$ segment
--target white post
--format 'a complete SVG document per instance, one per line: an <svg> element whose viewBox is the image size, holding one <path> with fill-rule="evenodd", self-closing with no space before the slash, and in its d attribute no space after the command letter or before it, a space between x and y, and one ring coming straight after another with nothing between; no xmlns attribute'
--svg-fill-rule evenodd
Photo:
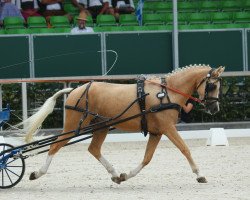
<svg viewBox="0 0 250 200"><path fill-rule="evenodd" d="M207 140L207 141L206 145L209 146L229 146L228 140L225 132L224 128L211 128L210 131L211 135L210 136Z"/></svg>
<svg viewBox="0 0 250 200"><path fill-rule="evenodd" d="M177 0L173 0L173 30L172 36L173 40L172 38L173 44L173 55L174 69L177 69L179 66L179 55L178 34L178 13L177 4Z"/></svg>
<svg viewBox="0 0 250 200"><path fill-rule="evenodd" d="M27 103L27 84L28 83L24 82L20 84L22 84L22 114L23 120L26 120L28 118Z"/></svg>

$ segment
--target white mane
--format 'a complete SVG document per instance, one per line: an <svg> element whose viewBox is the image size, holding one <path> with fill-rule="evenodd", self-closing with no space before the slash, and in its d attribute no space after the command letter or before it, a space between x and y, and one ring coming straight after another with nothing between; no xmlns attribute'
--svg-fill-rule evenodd
<svg viewBox="0 0 250 200"><path fill-rule="evenodd" d="M180 72L183 72L190 69L197 68L209 68L207 67L212 68L208 65L202 64L196 65L198 64L193 64L195 65L191 65L180 68L178 68L174 70L170 73L169 72L166 76L166 78L176 74Z"/></svg>
<svg viewBox="0 0 250 200"><path fill-rule="evenodd" d="M183 72L190 69L197 68L211 68L211 66L210 65L200 64L196 65L198 64L193 64L195 65L190 65L180 68L178 68L169 73L165 75L165 78L167 78L180 72ZM146 76L147 80L158 79L159 79L161 78L154 75L148 75Z"/></svg>

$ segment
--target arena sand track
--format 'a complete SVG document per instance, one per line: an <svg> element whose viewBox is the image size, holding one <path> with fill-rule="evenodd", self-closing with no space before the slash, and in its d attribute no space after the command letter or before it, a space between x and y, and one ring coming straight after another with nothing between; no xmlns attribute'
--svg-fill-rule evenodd
<svg viewBox="0 0 250 200"><path fill-rule="evenodd" d="M171 199L186 200L184 199L196 200L241 199L250 199L250 138L229 139L230 147L205 147L205 140L186 140L189 146L195 160L199 165L202 172L208 180L208 184L200 184L196 182L195 177L190 168L186 160L179 151L168 141L161 141L150 164L135 177L119 185L111 182L110 177L105 170L87 151L87 144L78 144L62 149L54 159L47 175L35 181L28 181L29 174L34 170L38 169L45 161L46 154L33 157L26 160L27 169L23 179L16 187L6 190L0 190L0 200L78 200L82 199L91 200L138 200L146 199L148 200ZM105 156L114 166L120 172L127 172L137 166L143 158L146 142L132 142L130 143L105 143L103 147L103 152Z"/></svg>

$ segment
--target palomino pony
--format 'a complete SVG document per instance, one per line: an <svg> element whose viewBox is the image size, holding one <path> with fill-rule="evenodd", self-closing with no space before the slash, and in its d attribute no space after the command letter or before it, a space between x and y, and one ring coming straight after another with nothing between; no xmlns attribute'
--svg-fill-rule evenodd
<svg viewBox="0 0 250 200"><path fill-rule="evenodd" d="M69 88L61 90L47 100L38 112L23 122L25 129L27 141L31 141L32 136L41 125L49 113L53 111L56 100L61 94L70 93L66 101L66 106L74 107L77 105L78 110L70 109L66 109L66 114L63 131L64 133L79 129L79 121L83 122L80 127L88 126L89 124L98 122L93 115L85 115L85 119L81 120L85 112L79 112L79 109L84 110L87 106L89 111L108 118L111 118L123 112L136 98L137 88L136 84L115 84L100 82L94 82L91 84L85 84L75 89ZM213 114L219 111L219 105L218 101L220 84L219 77L224 70L224 66L212 70L210 66L202 65L195 65L179 69L165 76L165 85L161 85L161 79L158 78L146 79L144 83L145 93L149 93L145 98L145 106L147 110L160 104L157 95L165 86L169 98L162 99L162 103L170 103L167 101L183 106L188 98L195 99L192 95L196 90L199 95L199 101L203 103L207 112ZM123 173L119 175L113 167L104 157L101 152L101 148L109 129L108 126L93 133L92 141L89 146L88 150L106 169L111 175L112 181L119 184L137 175L150 161L163 134L167 136L184 155L187 159L193 172L197 175L197 181L201 183L207 183L206 178L202 176L199 169L195 163L188 147L178 133L175 126L177 122L179 112L175 109L168 109L158 112L153 112L146 115L149 137L143 161L134 169L127 174ZM46 173L48 169L53 157L69 140L65 140L51 145L45 164L37 171L31 173L30 180L37 179ZM141 117L140 117L121 123L114 125L115 128L126 131L141 131ZM136 103L116 120L124 119L137 114L141 112L139 105ZM72 132L57 139L60 140L72 136L77 133Z"/></svg>

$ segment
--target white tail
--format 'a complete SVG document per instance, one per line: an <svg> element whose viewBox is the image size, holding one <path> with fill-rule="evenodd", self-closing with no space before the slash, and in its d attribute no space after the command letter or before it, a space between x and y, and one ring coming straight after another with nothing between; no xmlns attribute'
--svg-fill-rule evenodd
<svg viewBox="0 0 250 200"><path fill-rule="evenodd" d="M15 126L19 126L23 125L24 127L23 131L26 133L25 140L28 143L32 141L33 137L33 135L42 124L43 122L50 113L52 113L56 102L56 99L60 96L65 93L69 93L74 89L72 88L65 88L67 89L63 89L54 94L53 96L46 100L46 102L40 107L36 113L21 123Z"/></svg>

